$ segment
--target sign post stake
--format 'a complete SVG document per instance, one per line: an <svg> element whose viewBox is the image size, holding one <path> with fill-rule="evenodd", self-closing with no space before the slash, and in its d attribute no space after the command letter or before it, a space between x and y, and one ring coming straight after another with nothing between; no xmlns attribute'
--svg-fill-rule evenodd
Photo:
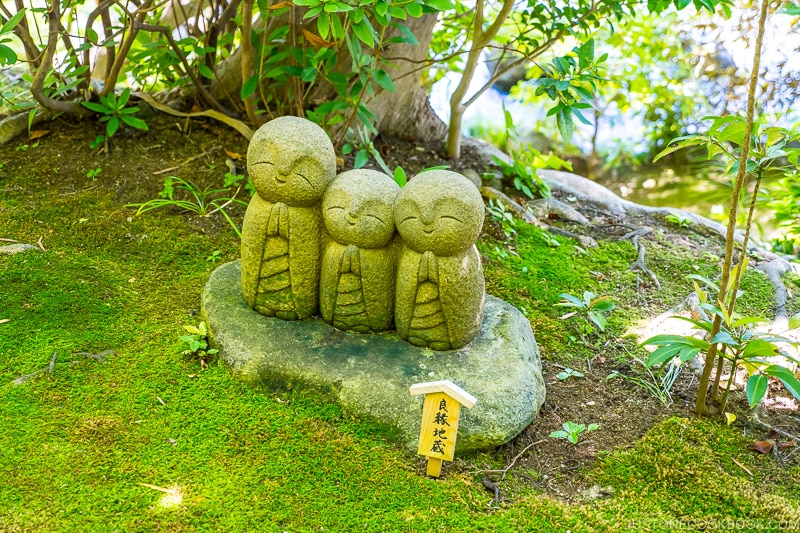
<svg viewBox="0 0 800 533"><path fill-rule="evenodd" d="M425 394L419 444L418 453L427 457L427 475L433 477L439 477L441 473L442 461L453 461L460 412L462 404L468 408L475 406L477 399L450 381L439 381L415 384L410 387L410 394L415 395Z"/></svg>

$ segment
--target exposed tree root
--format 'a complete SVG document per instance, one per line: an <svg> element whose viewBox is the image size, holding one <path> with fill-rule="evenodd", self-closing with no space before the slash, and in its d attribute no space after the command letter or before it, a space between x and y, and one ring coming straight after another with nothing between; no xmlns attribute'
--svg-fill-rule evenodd
<svg viewBox="0 0 800 533"><path fill-rule="evenodd" d="M758 413L752 412L747 415L745 423L749 428L764 432L776 434L789 440L793 440L800 443L800 437L777 428L760 420Z"/></svg>
<svg viewBox="0 0 800 533"><path fill-rule="evenodd" d="M782 280L782 276L791 271L791 265L785 260L779 257L777 257L769 261L753 267L765 273L767 277L776 289L775 294L774 323L776 327L782 327L784 330L788 324L788 320L786 312L786 305L788 297L788 292Z"/></svg>
<svg viewBox="0 0 800 533"><path fill-rule="evenodd" d="M655 273L648 268L647 267L644 260L646 251L644 245L639 241L639 237L649 234L653 230L650 228L641 228L630 232L621 237L621 240L630 239L633 245L637 250L637 258L629 267L628 271L641 271L649 275L655 285L660 291L661 285Z"/></svg>
<svg viewBox="0 0 800 533"><path fill-rule="evenodd" d="M552 226L542 222L539 227L553 234L566 237L571 238L579 242L582 247L589 248L596 248L598 245L597 241L593 238L589 236L576 233L556 226Z"/></svg>

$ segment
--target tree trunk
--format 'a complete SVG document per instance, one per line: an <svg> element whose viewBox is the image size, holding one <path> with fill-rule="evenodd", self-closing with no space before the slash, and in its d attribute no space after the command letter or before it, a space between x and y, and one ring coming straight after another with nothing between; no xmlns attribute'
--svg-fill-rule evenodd
<svg viewBox="0 0 800 533"><path fill-rule="evenodd" d="M395 81L397 92L380 91L367 107L379 118L378 129L381 133L414 140L428 141L445 138L448 128L435 114L431 108L426 89L421 84L421 70L417 70L423 61L427 60L434 26L437 20L437 14L427 14L420 18L407 20L407 26L419 40L419 45L397 44L388 46L382 55L399 67L387 71Z"/></svg>

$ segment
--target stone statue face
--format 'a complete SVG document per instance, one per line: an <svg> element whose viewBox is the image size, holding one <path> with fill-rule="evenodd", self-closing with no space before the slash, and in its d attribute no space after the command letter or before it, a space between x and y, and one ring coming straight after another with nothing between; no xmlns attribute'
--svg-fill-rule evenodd
<svg viewBox="0 0 800 533"><path fill-rule="evenodd" d="M393 213L393 203L400 189L393 179L383 173L371 170L361 169L345 172L336 177L323 196L322 206L323 220L330 236L340 244L353 244L361 248L380 248L386 246L394 234L395 229Z"/></svg>
<svg viewBox="0 0 800 533"><path fill-rule="evenodd" d="M249 146L247 159L248 171L255 187L260 196L271 203L282 202L288 205L301 207L313 205L319 201L326 188L335 176L336 164L335 153L331 142L324 130L308 120L296 117L281 117L264 124L254 135Z"/></svg>
<svg viewBox="0 0 800 533"><path fill-rule="evenodd" d="M395 202L395 222L398 230L406 245L420 253L430 251L439 256L452 256L466 251L477 240L482 227L484 216L484 206L480 194L472 183L465 177L452 171L441 170L425 172L415 177L400 191Z"/></svg>

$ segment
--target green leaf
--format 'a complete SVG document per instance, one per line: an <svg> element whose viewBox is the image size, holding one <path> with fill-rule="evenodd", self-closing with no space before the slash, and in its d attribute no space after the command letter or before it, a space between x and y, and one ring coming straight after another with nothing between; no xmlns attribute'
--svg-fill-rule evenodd
<svg viewBox="0 0 800 533"><path fill-rule="evenodd" d="M402 167L398 166L395 170L393 176L394 180L397 184L401 188L405 186L407 182L407 175Z"/></svg>
<svg viewBox="0 0 800 533"><path fill-rule="evenodd" d="M302 81L308 83L312 82L316 77L317 72L316 68L312 67L307 67L302 70L301 77L300 75Z"/></svg>
<svg viewBox="0 0 800 533"><path fill-rule="evenodd" d="M785 387L796 399L800 400L800 382L789 369L779 365L772 365L762 370L766 374L777 378L782 382Z"/></svg>
<svg viewBox="0 0 800 533"><path fill-rule="evenodd" d="M394 83L391 77L383 70L378 69L373 72L373 78L378 85L385 90L393 93L397 91Z"/></svg>
<svg viewBox="0 0 800 533"><path fill-rule="evenodd" d="M116 117L111 117L107 125L107 133L109 138L113 136L116 132L120 125L120 120Z"/></svg>
<svg viewBox="0 0 800 533"><path fill-rule="evenodd" d="M82 105L90 110L98 113L107 114L111 112L111 110L104 106L100 104L93 102L81 102Z"/></svg>
<svg viewBox="0 0 800 533"><path fill-rule="evenodd" d="M134 117L125 115L120 117L123 122L129 126L144 131L148 131L148 127L144 120Z"/></svg>
<svg viewBox="0 0 800 533"><path fill-rule="evenodd" d="M26 8L23 8L8 20L0 29L0 35L11 32L19 23L25 15L26 11Z"/></svg>
<svg viewBox="0 0 800 533"><path fill-rule="evenodd" d="M258 78L255 74L247 80L243 85L241 89L240 95L242 100L245 100L255 93L258 86Z"/></svg>
<svg viewBox="0 0 800 533"><path fill-rule="evenodd" d="M742 352L742 357L747 359L753 357L770 357L779 353L779 348L774 344L765 340L756 339L749 342Z"/></svg>
<svg viewBox="0 0 800 533"><path fill-rule="evenodd" d="M562 439L568 438L568 434L565 431L561 430L556 430L558 431L554 431L549 435L551 438Z"/></svg>
<svg viewBox="0 0 800 533"><path fill-rule="evenodd" d="M729 332L725 331L721 331L709 342L712 344L720 343L726 345L735 347L739 347L739 342L734 339Z"/></svg>
<svg viewBox="0 0 800 533"><path fill-rule="evenodd" d="M319 17L317 21L317 26L319 34L322 39L326 39L330 31L330 15L327 13L322 13Z"/></svg>
<svg viewBox="0 0 800 533"><path fill-rule="evenodd" d="M396 18L402 20L407 20L407 14L405 10L399 7L391 4L388 8L388 13L391 17Z"/></svg>
<svg viewBox="0 0 800 533"><path fill-rule="evenodd" d="M455 9L455 5L449 0L425 0L425 5L432 9L436 11L449 11Z"/></svg>
<svg viewBox="0 0 800 533"><path fill-rule="evenodd" d="M574 307L584 308L586 307L583 301L577 297L573 295L566 293L562 293L557 295L564 300L567 300L554 304L555 306Z"/></svg>
<svg viewBox="0 0 800 533"><path fill-rule="evenodd" d="M200 64L199 67L199 71L202 76L207 79L213 80L215 76L213 72L208 66L204 64Z"/></svg>
<svg viewBox="0 0 800 533"><path fill-rule="evenodd" d="M117 102L117 109L122 109L126 105L129 100L130 96L130 89L126 88L121 93Z"/></svg>
<svg viewBox="0 0 800 533"><path fill-rule="evenodd" d="M419 18L422 14L422 6L417 3L413 2L406 5L405 7L408 14L409 15L414 18Z"/></svg>
<svg viewBox="0 0 800 533"><path fill-rule="evenodd" d="M0 65L13 65L18 61L18 57L16 53L9 47L0 43Z"/></svg>
<svg viewBox="0 0 800 533"><path fill-rule="evenodd" d="M372 28L369 24L367 19L362 19L359 23L352 26L353 31L358 38L360 40L369 47L372 48L374 47L374 40Z"/></svg>
<svg viewBox="0 0 800 533"><path fill-rule="evenodd" d="M574 126L571 113L566 110L571 108L561 108L557 114L557 126L564 142L568 143L570 142L574 132Z"/></svg>
<svg viewBox="0 0 800 533"><path fill-rule="evenodd" d="M748 402L751 407L755 406L764 396L767 390L769 380L764 374L755 374L748 379L746 386L746 394Z"/></svg>
<svg viewBox="0 0 800 533"><path fill-rule="evenodd" d="M654 367L671 360L684 348L684 345L676 344L669 344L661 347L651 353L644 365L648 368Z"/></svg>
<svg viewBox="0 0 800 533"><path fill-rule="evenodd" d="M578 50L579 68L582 70L586 68L590 65L594 58L594 39L589 39L588 41L582 44Z"/></svg>
<svg viewBox="0 0 800 533"><path fill-rule="evenodd" d="M592 311L588 311L588 318L595 324L596 324L601 331L605 331L605 327L607 323L606 316L602 313Z"/></svg>
<svg viewBox="0 0 800 533"><path fill-rule="evenodd" d="M737 327L753 324L762 323L768 323L768 320L760 317L743 317L736 320L732 323L732 327L736 328Z"/></svg>
<svg viewBox="0 0 800 533"><path fill-rule="evenodd" d="M640 344L640 346L654 345L658 346L671 344L675 343L687 345L689 344L693 344L692 340L698 340L691 337L667 334L660 335L657 335L647 339Z"/></svg>
<svg viewBox="0 0 800 533"><path fill-rule="evenodd" d="M681 362L685 362L691 360L701 352L705 349L698 347L687 347L682 348L678 355Z"/></svg>
<svg viewBox="0 0 800 533"><path fill-rule="evenodd" d="M361 168L367 163L369 158L369 154L367 150L361 148L356 154L354 164L354 168L357 169Z"/></svg>
<svg viewBox="0 0 800 533"><path fill-rule="evenodd" d="M782 9L778 11L778 13L791 15L796 16L800 16L800 5L794 4L785 4Z"/></svg>
<svg viewBox="0 0 800 533"><path fill-rule="evenodd" d="M610 296L602 296L595 299L591 301L590 306L592 309L602 312L608 312L614 309L615 305L610 299Z"/></svg>

